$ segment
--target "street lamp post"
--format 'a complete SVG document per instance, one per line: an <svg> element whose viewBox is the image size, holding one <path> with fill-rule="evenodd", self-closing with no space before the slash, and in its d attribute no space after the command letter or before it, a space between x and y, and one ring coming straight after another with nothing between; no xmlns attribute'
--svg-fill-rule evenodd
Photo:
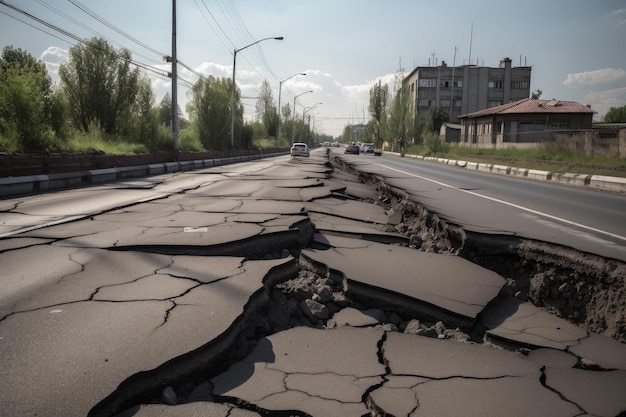
<svg viewBox="0 0 626 417"><path fill-rule="evenodd" d="M276 145L278 148L279 144L280 135L281 119L281 99L282 83L285 82L290 79L297 75L306 75L306 73L296 73L285 79L279 82L279 89L278 110L278 121L277 134Z"/></svg>
<svg viewBox="0 0 626 417"><path fill-rule="evenodd" d="M320 102L318 103L317 103L312 106L303 108L303 117L302 121L304 127L305 124L305 116L306 112L311 110L315 108L319 105L323 104L324 103ZM310 117L311 117L309 113L309 126L310 124ZM312 143L311 143L312 145L314 144ZM310 132L305 132L308 133ZM310 131L310 128L309 129Z"/></svg>
<svg viewBox="0 0 626 417"><path fill-rule="evenodd" d="M294 142L295 132L295 110L296 100L298 97L307 93L311 93L314 91L312 90L308 90L298 95L294 96L294 102L292 112L293 110L292 123L292 143Z"/></svg>
<svg viewBox="0 0 626 417"><path fill-rule="evenodd" d="M233 59L232 89L231 110L231 148L234 148L234 135L235 113L235 107L236 85L235 79L236 63L236 59L237 53L245 49L263 41L272 39L275 40L281 40L285 39L282 36L278 37L269 37L258 40L241 48L234 50Z"/></svg>
<svg viewBox="0 0 626 417"><path fill-rule="evenodd" d="M324 103L320 102L315 104L314 105L309 107L305 107L303 110L303 124L305 120L305 112L309 110L311 110L319 105L323 104Z"/></svg>

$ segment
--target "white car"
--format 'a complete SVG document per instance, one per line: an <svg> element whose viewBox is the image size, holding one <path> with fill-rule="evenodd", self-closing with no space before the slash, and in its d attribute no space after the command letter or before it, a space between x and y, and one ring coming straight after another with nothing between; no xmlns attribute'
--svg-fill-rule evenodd
<svg viewBox="0 0 626 417"><path fill-rule="evenodd" d="M308 157L310 156L310 152L308 147L306 143L293 143L292 147L291 148L291 156L304 156Z"/></svg>

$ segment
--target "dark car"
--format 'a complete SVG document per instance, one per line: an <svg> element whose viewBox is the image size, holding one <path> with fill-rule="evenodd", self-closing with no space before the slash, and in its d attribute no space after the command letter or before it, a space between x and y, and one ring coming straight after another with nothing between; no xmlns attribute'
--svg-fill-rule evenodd
<svg viewBox="0 0 626 417"><path fill-rule="evenodd" d="M354 154L358 155L359 153L359 146L357 145L347 145L344 151L344 154Z"/></svg>
<svg viewBox="0 0 626 417"><path fill-rule="evenodd" d="M360 147L360 153L365 154L374 154L374 144L372 143L362 143Z"/></svg>

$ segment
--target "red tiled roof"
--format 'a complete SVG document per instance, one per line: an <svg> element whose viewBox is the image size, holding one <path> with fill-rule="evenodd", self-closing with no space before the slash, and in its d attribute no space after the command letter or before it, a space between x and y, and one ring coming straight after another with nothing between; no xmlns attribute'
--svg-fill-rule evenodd
<svg viewBox="0 0 626 417"><path fill-rule="evenodd" d="M543 114L548 113L596 113L595 111L580 103L571 101L549 100L543 100L527 98L521 100L463 115L458 116L458 118L473 118L491 115L502 114L526 114L539 113Z"/></svg>

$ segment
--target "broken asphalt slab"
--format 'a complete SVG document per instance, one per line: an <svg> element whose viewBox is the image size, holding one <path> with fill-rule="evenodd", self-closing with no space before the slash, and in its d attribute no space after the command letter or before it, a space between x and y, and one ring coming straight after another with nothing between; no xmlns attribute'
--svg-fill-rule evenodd
<svg viewBox="0 0 626 417"><path fill-rule="evenodd" d="M493 272L455 256L428 253L407 248L408 238L392 230L397 217L371 201L376 199L353 175L332 171L326 158L314 153L311 158L287 158L252 169L213 168L183 179L191 188L141 202L67 223L29 231L0 241L3 283L12 289L0 295L0 359L0 415L80 415L107 416L127 410L119 415L216 416L358 416L374 412L401 415L417 412L435 415L538 415L612 415L626 406L613 387L624 386L624 344L576 328L564 339L555 328L573 326L547 313L521 314L527 307L497 306L504 279ZM421 335L415 319L446 321L436 328L483 326L486 336L526 349L514 352L486 343L449 340L446 332L436 332L433 339ZM300 281L301 286L314 289L313 277L322 289L306 293L307 300L277 296L277 288L289 281ZM302 309L315 303L326 309L328 320L310 322ZM580 386L586 377L593 385L586 392L569 385L569 378ZM169 189L166 181L158 185L161 191Z"/></svg>

